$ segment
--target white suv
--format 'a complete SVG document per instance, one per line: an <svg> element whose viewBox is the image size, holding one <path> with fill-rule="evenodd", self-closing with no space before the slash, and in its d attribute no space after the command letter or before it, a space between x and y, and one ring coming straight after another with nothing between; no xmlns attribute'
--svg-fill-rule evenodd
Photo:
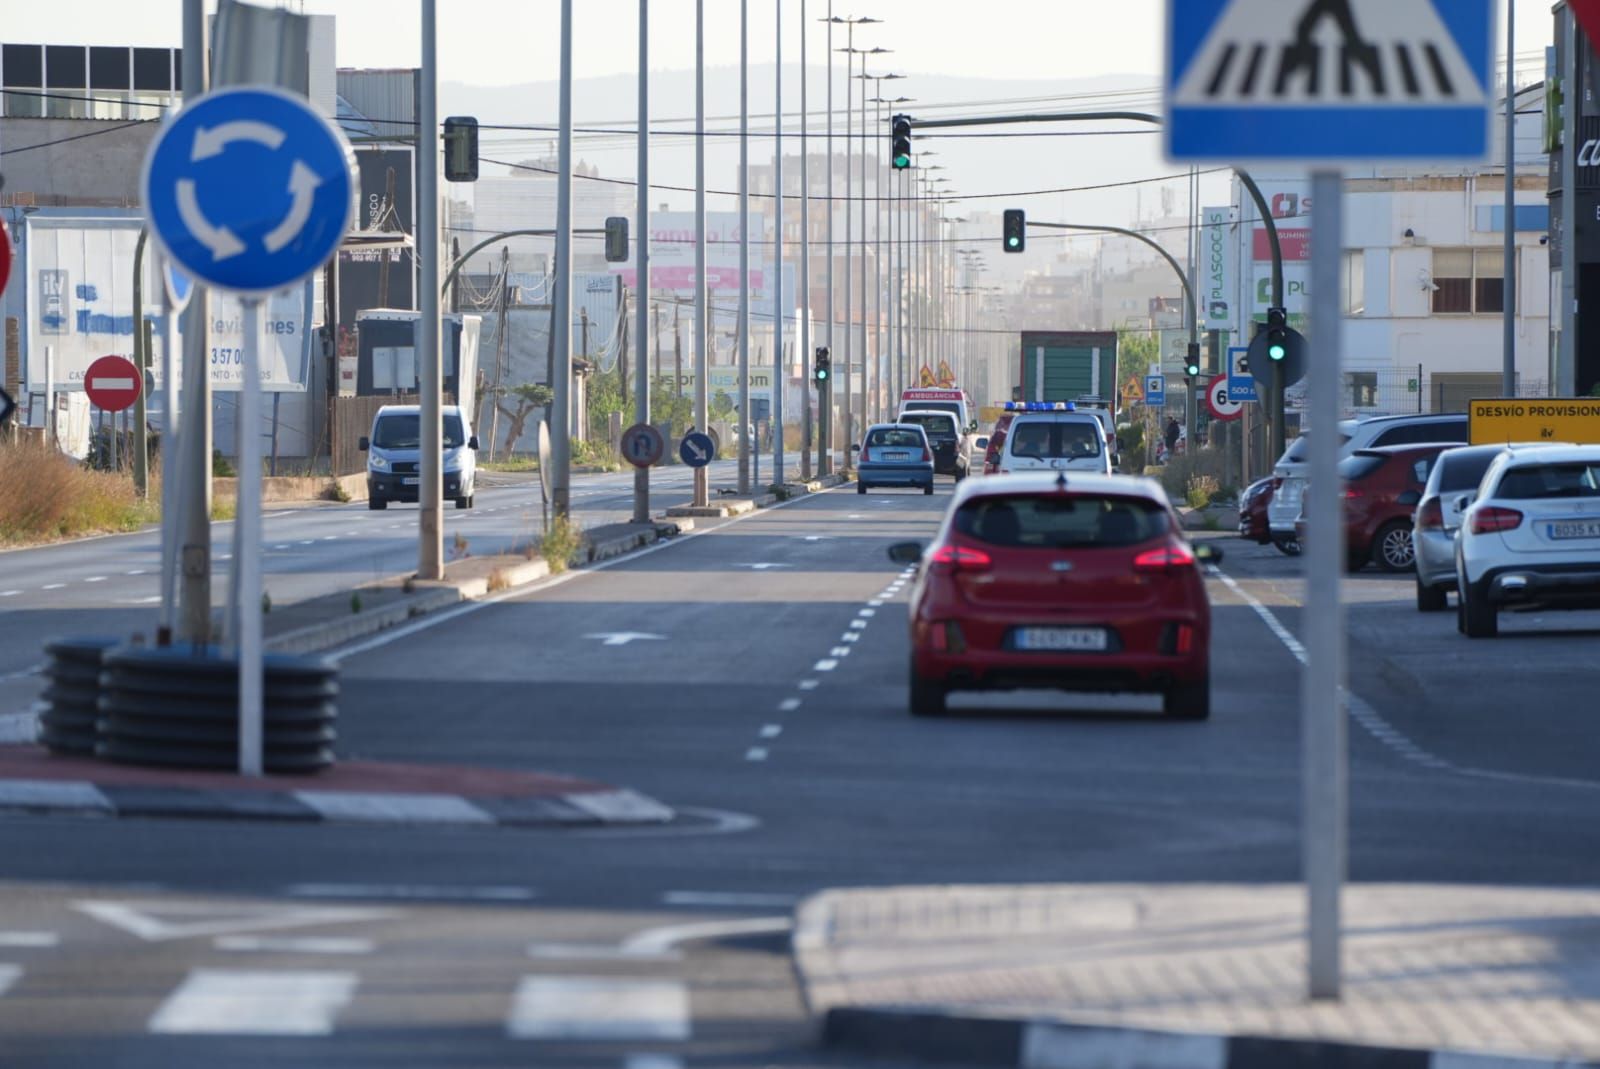
<svg viewBox="0 0 1600 1069"><path fill-rule="evenodd" d="M1473 504L1463 514L1456 541L1459 629L1471 638L1494 637L1498 631L1498 613L1503 610L1600 609L1600 445L1509 447L1488 467Z"/></svg>
<svg viewBox="0 0 1600 1069"><path fill-rule="evenodd" d="M999 457L999 473L1005 474L1029 471L1081 471L1112 474L1111 454L1106 442L1102 422L1091 412L1079 412L1064 407L1058 410L1046 411L1029 410L1017 413L1008 430Z"/></svg>

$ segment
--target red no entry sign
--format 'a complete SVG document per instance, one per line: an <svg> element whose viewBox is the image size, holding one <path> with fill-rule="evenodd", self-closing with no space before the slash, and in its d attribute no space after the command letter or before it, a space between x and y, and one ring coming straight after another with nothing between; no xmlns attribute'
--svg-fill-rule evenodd
<svg viewBox="0 0 1600 1069"><path fill-rule="evenodd" d="M120 412L132 406L138 398L141 388L141 378L135 365L127 358L117 355L109 355L96 359L88 368L85 377L85 389L92 404L105 411Z"/></svg>

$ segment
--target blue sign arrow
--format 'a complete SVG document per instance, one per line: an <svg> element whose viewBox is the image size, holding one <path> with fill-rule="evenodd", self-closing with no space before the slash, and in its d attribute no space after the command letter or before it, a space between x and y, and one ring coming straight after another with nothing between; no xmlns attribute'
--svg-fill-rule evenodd
<svg viewBox="0 0 1600 1069"><path fill-rule="evenodd" d="M702 432L692 431L685 435L680 444L679 454L684 464L692 468L706 467L715 457L716 447L710 436Z"/></svg>
<svg viewBox="0 0 1600 1069"><path fill-rule="evenodd" d="M1488 153L1496 4L1484 0L1169 0L1166 88L1168 153L1178 160L1337 160L1480 158Z"/></svg>
<svg viewBox="0 0 1600 1069"><path fill-rule="evenodd" d="M166 254L191 278L218 289L241 294L266 294L286 289L318 270L335 253L350 223L354 183L353 156L344 136L301 97L273 87L222 88L192 101L167 122L146 156L141 188L152 231Z"/></svg>

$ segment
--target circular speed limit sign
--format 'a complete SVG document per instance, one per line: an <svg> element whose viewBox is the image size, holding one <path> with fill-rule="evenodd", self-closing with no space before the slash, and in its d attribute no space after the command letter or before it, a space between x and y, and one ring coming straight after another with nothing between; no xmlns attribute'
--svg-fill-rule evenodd
<svg viewBox="0 0 1600 1069"><path fill-rule="evenodd" d="M1241 417L1245 403L1231 400L1229 396L1227 375L1219 375L1210 380L1205 395L1208 409L1215 419L1227 422Z"/></svg>

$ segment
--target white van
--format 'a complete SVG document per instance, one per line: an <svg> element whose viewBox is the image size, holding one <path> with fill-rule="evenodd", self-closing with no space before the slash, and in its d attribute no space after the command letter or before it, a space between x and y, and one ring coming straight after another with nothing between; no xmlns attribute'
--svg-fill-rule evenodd
<svg viewBox="0 0 1600 1069"><path fill-rule="evenodd" d="M1077 412L1063 405L1059 410L1017 412L1010 425L999 455L999 474L1029 471L1081 471L1112 474L1112 461L1102 423L1093 412Z"/></svg>
<svg viewBox="0 0 1600 1069"><path fill-rule="evenodd" d="M370 510L384 510L390 501L415 502L419 500L421 419L420 407L415 405L389 405L381 407L375 416L370 437L360 438L359 448L368 453L367 469L368 501ZM444 406L443 411L443 497L454 500L457 509L469 509L474 503L476 479L475 451L479 448L479 440L472 435L466 417L458 406Z"/></svg>

